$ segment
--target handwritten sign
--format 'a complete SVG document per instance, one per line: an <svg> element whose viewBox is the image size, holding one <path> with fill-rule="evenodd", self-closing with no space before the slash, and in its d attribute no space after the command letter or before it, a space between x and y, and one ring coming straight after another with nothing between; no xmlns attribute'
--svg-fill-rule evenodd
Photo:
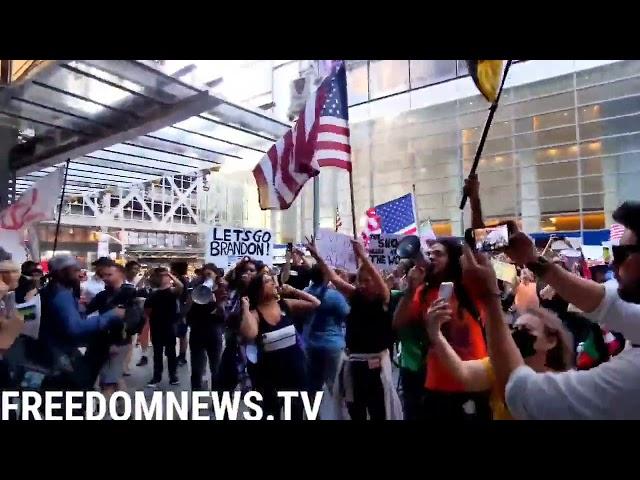
<svg viewBox="0 0 640 480"><path fill-rule="evenodd" d="M221 268L227 268L232 266L243 257L247 256L271 266L273 263L274 248L273 243L273 235L271 231L263 229L259 229L223 227L212 227L207 234L205 258L206 262L212 262Z"/></svg>
<svg viewBox="0 0 640 480"><path fill-rule="evenodd" d="M349 272L355 272L357 268L355 256L351 242L352 237L344 234L338 233L328 229L319 229L316 239L316 244L319 254L328 265L333 267L342 269Z"/></svg>
<svg viewBox="0 0 640 480"><path fill-rule="evenodd" d="M401 238L400 236L391 234L372 234L367 248L370 260L376 268L382 271L388 272L393 270L399 262L399 258L397 254L397 249L398 243Z"/></svg>

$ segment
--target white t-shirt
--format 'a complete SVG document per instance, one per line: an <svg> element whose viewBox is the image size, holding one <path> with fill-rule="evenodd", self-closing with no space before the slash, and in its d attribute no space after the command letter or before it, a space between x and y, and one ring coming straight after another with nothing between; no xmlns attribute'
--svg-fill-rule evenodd
<svg viewBox="0 0 640 480"><path fill-rule="evenodd" d="M87 302L89 302L100 292L105 289L105 285L103 280L102 280L94 274L82 287L82 294L86 299Z"/></svg>
<svg viewBox="0 0 640 480"><path fill-rule="evenodd" d="M607 362L587 371L571 371L560 373L537 373L527 366L522 366L513 371L506 386L506 400L509 410L516 419L612 419L621 420L640 419L640 346L625 350ZM623 301L618 294L618 284L614 279L605 283L605 296L599 306L592 312L583 315L601 324L606 324L609 329L622 333L633 344L640 344L640 305Z"/></svg>

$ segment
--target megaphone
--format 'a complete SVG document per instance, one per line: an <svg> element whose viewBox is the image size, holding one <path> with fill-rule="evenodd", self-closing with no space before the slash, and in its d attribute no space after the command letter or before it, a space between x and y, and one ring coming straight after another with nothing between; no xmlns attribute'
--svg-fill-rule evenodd
<svg viewBox="0 0 640 480"><path fill-rule="evenodd" d="M207 279L206 281L199 285L193 288L191 293L191 297L194 303L202 305L205 305L212 301L212 295L216 288L217 287L212 279Z"/></svg>
<svg viewBox="0 0 640 480"><path fill-rule="evenodd" d="M427 258L423 255L421 248L421 242L419 237L415 235L407 235L398 242L397 251L396 249L397 254L400 259L410 259L418 266L426 267L430 263Z"/></svg>

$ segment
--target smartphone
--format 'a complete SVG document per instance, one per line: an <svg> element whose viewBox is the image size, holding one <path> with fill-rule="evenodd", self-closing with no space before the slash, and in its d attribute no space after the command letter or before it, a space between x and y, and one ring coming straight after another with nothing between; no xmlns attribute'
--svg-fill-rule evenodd
<svg viewBox="0 0 640 480"><path fill-rule="evenodd" d="M442 282L440 285L439 290L438 297L447 300L449 300L453 292L454 288L454 284L451 282Z"/></svg>
<svg viewBox="0 0 640 480"><path fill-rule="evenodd" d="M493 227L474 229L468 229L465 232L465 240L475 251L491 252L502 251L508 246L509 238L509 230L507 224Z"/></svg>
<svg viewBox="0 0 640 480"><path fill-rule="evenodd" d="M292 242L288 242L286 247L286 251L291 252L293 252L293 244Z"/></svg>

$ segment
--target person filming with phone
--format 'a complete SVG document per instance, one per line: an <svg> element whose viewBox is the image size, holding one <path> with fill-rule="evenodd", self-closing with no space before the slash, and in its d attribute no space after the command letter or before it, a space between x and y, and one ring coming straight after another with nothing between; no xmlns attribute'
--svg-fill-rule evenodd
<svg viewBox="0 0 640 480"><path fill-rule="evenodd" d="M459 357L464 361L486 358L487 350L483 332L484 328L477 303L461 283L462 271L460 261L462 249L458 239L442 238L432 244L428 252L430 266L427 271L413 270L410 274L409 289L399 304L395 314L394 325L397 328L421 322L428 325L434 318L445 314L451 316L451 320L443 325L442 334ZM427 357L427 372L425 382L425 393L423 403L423 420L491 420L488 392L468 392L466 387L452 374L433 349L430 348Z"/></svg>

